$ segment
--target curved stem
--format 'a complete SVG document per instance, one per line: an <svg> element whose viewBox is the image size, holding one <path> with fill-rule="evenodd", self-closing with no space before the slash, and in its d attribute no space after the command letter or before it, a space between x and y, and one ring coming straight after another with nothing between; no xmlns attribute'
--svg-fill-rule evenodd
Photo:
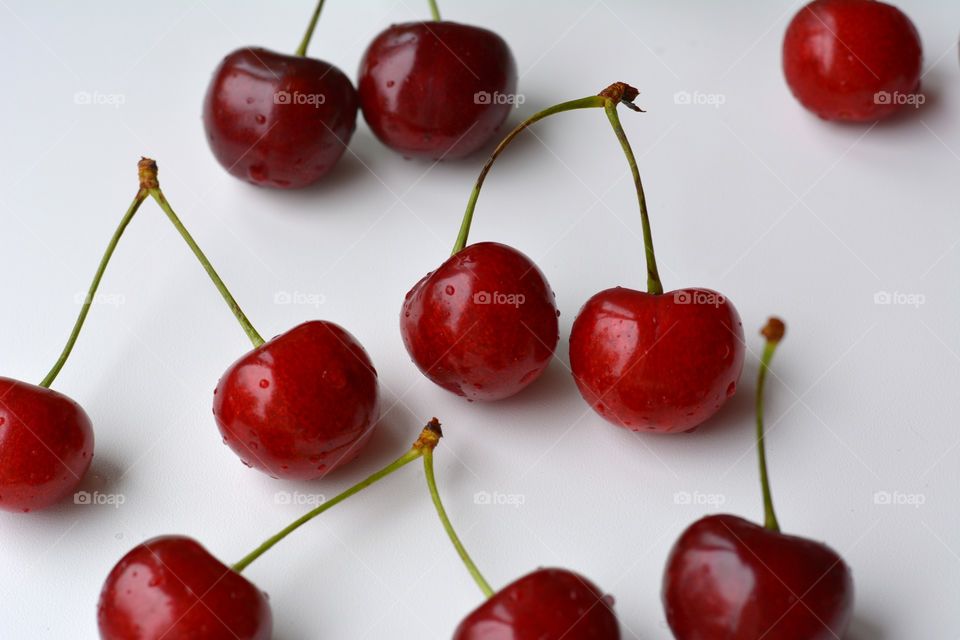
<svg viewBox="0 0 960 640"><path fill-rule="evenodd" d="M631 171L637 194L641 218L646 259L647 273L647 285L648 293L658 295L664 293L656 262L651 230L645 196L636 160L630 144L622 127L616 107L617 103L612 100L608 100L605 105L605 112L621 146Z"/></svg>
<svg viewBox="0 0 960 640"><path fill-rule="evenodd" d="M263 345L265 341L257 331L242 310L210 262L184 226L167 201L159 187L155 186L146 190L154 199L191 249L209 276L252 343L255 348Z"/></svg>
<svg viewBox="0 0 960 640"><path fill-rule="evenodd" d="M764 411L763 402L766 374L775 351L784 334L785 328L783 322L775 318L770 318L762 333L767 339L761 359L756 392L756 434L760 475L764 508L764 525L768 530L779 532L780 528L774 509L769 481L765 451L764 421L763 417Z"/></svg>
<svg viewBox="0 0 960 640"><path fill-rule="evenodd" d="M432 18L435 21L441 21L441 16L437 4L436 0L429 0L429 2Z"/></svg>
<svg viewBox="0 0 960 640"><path fill-rule="evenodd" d="M307 28L304 36L300 44L295 53L298 56L306 56L306 52L312 37L324 4L324 0L319 0Z"/></svg>
<svg viewBox="0 0 960 640"><path fill-rule="evenodd" d="M423 459L425 474L431 498L445 530L448 536L468 571L484 595L489 598L495 593L478 569L466 550L456 533L448 517L440 498L436 483L434 472L432 449L428 449L423 452Z"/></svg>
<svg viewBox="0 0 960 640"><path fill-rule="evenodd" d="M54 381L70 355L80 333L108 264L121 237L147 195L143 190L139 190L134 199L118 225L102 257L76 321L65 345L58 359L44 379L40 382L40 386L49 388Z"/></svg>
<svg viewBox="0 0 960 640"><path fill-rule="evenodd" d="M481 189L487 174L498 157L521 132L533 124L547 117L559 113L579 109L603 107L607 99L598 95L561 103L539 112L531 116L522 122L501 141L483 166L471 193L454 248L451 254L456 254L466 246L476 204Z"/></svg>

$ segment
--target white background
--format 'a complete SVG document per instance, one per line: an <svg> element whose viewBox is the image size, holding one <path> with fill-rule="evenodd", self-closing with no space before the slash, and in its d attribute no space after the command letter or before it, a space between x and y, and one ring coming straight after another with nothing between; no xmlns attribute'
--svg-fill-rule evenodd
<svg viewBox="0 0 960 640"><path fill-rule="evenodd" d="M553 285L562 314L558 357L538 383L516 398L493 404L469 404L428 383L410 362L399 338L398 315L404 292L447 257L482 157L440 165L404 160L376 142L361 118L349 154L321 185L297 193L260 190L227 176L207 150L199 115L206 82L222 56L243 44L295 50L312 7L310 2L43 2L0 0L0 50L5 68L0 114L1 274L0 373L34 382L42 378L62 346L103 248L136 189L135 163L142 153L158 159L164 191L261 332L268 337L317 316L343 324L366 346L381 375L385 412L377 434L358 462L322 482L290 484L248 470L221 442L209 409L217 377L250 346L195 260L155 205L147 201L115 255L78 346L54 387L79 401L94 420L98 451L84 490L123 495L123 507L66 505L31 515L0 514L0 638L95 638L97 593L113 563L140 541L163 533L190 534L229 564L309 507L276 502L278 491L330 496L404 452L430 415L444 421L446 437L437 452L439 482L452 518L487 579L499 587L543 564L575 568L614 595L625 638L668 638L658 590L666 553L685 525L717 509L759 520L761 505L752 436L752 394L761 340L756 332L771 312L785 317L789 328L768 394L769 454L775 499L784 530L828 542L852 565L857 588L853 640L954 639L960 634L960 520L957 516L960 337L957 296L960 73L956 50L960 5L931 0L899 2L921 32L925 52L924 107L874 127L826 124L797 106L780 72L780 39L797 2L441 2L444 17L493 28L509 42L517 58L525 100L510 123L548 104L588 95L619 79L637 85L647 114L621 113L640 158L665 287L710 286L733 300L743 316L749 352L738 396L694 435L640 436L608 425L584 405L566 368L568 331L580 305L600 288L645 285L640 226L626 165L601 111L564 114L535 127L495 167L480 200L471 240L506 241L533 257ZM419 466L412 466L300 530L244 573L271 596L277 638L444 638L481 599L432 512ZM329 2L310 50L354 76L365 45L388 23L428 17L425 1ZM679 91L723 96L720 107L675 104ZM920 306L874 304L880 291L923 295ZM474 504L482 491L523 498L520 507ZM122 95L123 105L77 105L74 94ZM275 304L283 292L320 296L318 306ZM923 505L877 505L877 491ZM723 505L676 503L678 491Z"/></svg>

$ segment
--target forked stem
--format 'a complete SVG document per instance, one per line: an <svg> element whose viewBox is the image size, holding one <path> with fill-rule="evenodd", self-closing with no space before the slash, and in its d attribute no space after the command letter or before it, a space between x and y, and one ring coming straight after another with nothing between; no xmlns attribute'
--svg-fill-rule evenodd
<svg viewBox="0 0 960 640"><path fill-rule="evenodd" d="M303 57L306 56L307 49L311 41L314 31L319 19L325 0L318 0L318 1L304 36L300 44L295 53L295 55Z"/></svg>
<svg viewBox="0 0 960 640"><path fill-rule="evenodd" d="M760 477L763 496L764 512L764 525L766 529L776 532L781 530L775 514L770 487L765 451L764 417L764 407L763 403L766 375L776 349L785 332L785 325L779 318L771 317L761 332L766 340L761 360L756 392L756 432Z"/></svg>
<svg viewBox="0 0 960 640"><path fill-rule="evenodd" d="M274 546L294 531L324 512L424 455L426 451L432 451L441 437L440 424L434 417L425 427L417 440L412 446L410 450L390 464L305 514L280 531L232 566L233 570L239 573Z"/></svg>
<svg viewBox="0 0 960 640"><path fill-rule="evenodd" d="M477 585L487 598L491 597L494 592L475 564L463 545L451 523L440 498L435 479L432 448L428 448L423 453L423 460L426 479L431 498L445 530L457 553Z"/></svg>

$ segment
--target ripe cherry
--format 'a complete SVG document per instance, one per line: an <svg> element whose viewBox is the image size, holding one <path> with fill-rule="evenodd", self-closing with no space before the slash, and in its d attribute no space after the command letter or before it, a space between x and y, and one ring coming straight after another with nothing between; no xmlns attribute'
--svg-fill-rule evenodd
<svg viewBox="0 0 960 640"><path fill-rule="evenodd" d="M896 7L876 0L815 0L801 9L790 22L783 42L783 71L792 93L803 106L825 120L874 121L891 115L907 104L918 104L922 62L922 47L918 33L910 19Z"/></svg>
<svg viewBox="0 0 960 640"><path fill-rule="evenodd" d="M431 2L434 14L433 22L416 22L393 25L378 35L368 47L360 65L358 85L360 103L365 119L377 137L386 145L405 156L437 160L462 158L478 150L491 140L507 117L515 101L517 78L516 63L507 43L497 34L482 28L441 20L435 4Z"/></svg>
<svg viewBox="0 0 960 640"><path fill-rule="evenodd" d="M259 48L244 47L231 53L221 62L208 87L203 109L203 120L209 145L219 163L232 175L256 185L278 188L300 188L313 183L329 173L345 151L355 128L358 101L355 89L345 74L336 67L324 61L306 57L306 51L324 1L319 1L303 41L295 55L286 55Z"/></svg>
<svg viewBox="0 0 960 640"><path fill-rule="evenodd" d="M612 609L613 601L582 575L563 569L539 569L494 592L475 564L457 535L442 503L436 483L431 447L426 447L422 454L428 489L440 520L460 558L487 600L464 619L458 626L453 636L454 640L543 640L548 639L583 640L620 640L618 621Z"/></svg>
<svg viewBox="0 0 960 640"><path fill-rule="evenodd" d="M687 288L664 294L657 268L645 198L636 161L615 109L620 101L630 106L638 91L619 82L601 94L604 109L625 154L633 176L638 198L646 252L648 292L617 287L599 292L588 300L574 321L570 339L570 366L580 393L590 406L609 422L636 431L645 430L666 433L691 430L709 418L734 394L744 359L743 331L739 316L732 303L719 293L707 289Z"/></svg>
<svg viewBox="0 0 960 640"><path fill-rule="evenodd" d="M677 640L699 640L717 638L728 640L754 640L761 637L773 640L825 640L843 637L851 616L853 601L853 585L850 570L841 557L826 545L803 538L781 533L773 508L765 459L762 406L765 377L775 349L784 334L784 324L772 317L764 331L767 342L762 358L757 390L757 443L766 522L762 527L733 515L711 515L695 522L683 533L671 551L664 574L662 597L668 622Z"/></svg>

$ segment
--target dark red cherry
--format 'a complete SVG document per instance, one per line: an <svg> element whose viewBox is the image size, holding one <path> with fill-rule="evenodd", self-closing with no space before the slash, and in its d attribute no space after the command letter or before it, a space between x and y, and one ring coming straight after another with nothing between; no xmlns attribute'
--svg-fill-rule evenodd
<svg viewBox="0 0 960 640"><path fill-rule="evenodd" d="M662 596L668 622L677 640L833 640L843 637L850 619L853 601L853 584L849 568L838 554L823 544L799 537L772 531L733 515L712 515L697 521L685 531L675 545L667 561Z"/></svg>
<svg viewBox="0 0 960 640"><path fill-rule="evenodd" d="M350 80L337 68L323 61L302 56L285 55L259 48L242 48L231 53L221 62L208 87L203 110L203 120L209 145L219 163L232 175L259 186L283 188L300 188L316 182L330 171L345 151L355 128L358 99Z"/></svg>
<svg viewBox="0 0 960 640"><path fill-rule="evenodd" d="M71 399L53 390L12 379L0 377L0 510L27 512L46 508L74 492L90 466L94 453L94 437L90 420L82 408Z"/></svg>
<svg viewBox="0 0 960 640"><path fill-rule="evenodd" d="M611 423L637 431L677 432L690 430L711 417L735 392L744 360L744 336L740 318L732 303L716 292L705 289L683 289L659 295L618 287L599 292L587 301L574 322L570 340L570 364L577 385L586 402Z"/></svg>
<svg viewBox="0 0 960 640"><path fill-rule="evenodd" d="M445 21L394 24L377 36L369 46L360 65L358 85L360 103L365 119L377 137L386 145L407 157L434 159L455 159L469 155L484 146L496 133L515 104L517 78L516 63L508 45L500 36L486 29Z"/></svg>
<svg viewBox="0 0 960 640"><path fill-rule="evenodd" d="M454 634L454 640L610 640L619 640L620 636L617 619L612 609L612 598L606 596L593 584L584 577L565 569L540 569L519 579L496 593L461 622Z"/></svg>
<svg viewBox="0 0 960 640"><path fill-rule="evenodd" d="M101 639L108 640L270 640L272 633L272 616L266 595L246 579L219 561L194 540L179 536L156 537L135 547L111 571L103 586L98 607L98 624Z"/></svg>
<svg viewBox="0 0 960 640"><path fill-rule="evenodd" d="M295 479L318 478L353 459L369 438L379 417L379 397L377 373L364 349L351 334L336 324L323 321L312 321L300 325L249 352L228 368L221 378L215 392L213 411L224 440L246 464L276 477Z"/></svg>
<svg viewBox="0 0 960 640"><path fill-rule="evenodd" d="M787 83L794 95L807 109L826 120L872 121L889 116L905 105L917 105L922 65L922 49L919 36L911 20L895 6L874 0L815 0L801 9L793 18L786 32L783 47L783 67Z"/></svg>
<svg viewBox="0 0 960 640"><path fill-rule="evenodd" d="M538 378L552 358L558 339L558 314L553 293L543 274L527 256L504 244L485 242L470 245L453 255L437 269L420 280L407 295L403 305L400 324L403 341L413 361L426 376L441 387L472 400L498 400L517 393Z"/></svg>

